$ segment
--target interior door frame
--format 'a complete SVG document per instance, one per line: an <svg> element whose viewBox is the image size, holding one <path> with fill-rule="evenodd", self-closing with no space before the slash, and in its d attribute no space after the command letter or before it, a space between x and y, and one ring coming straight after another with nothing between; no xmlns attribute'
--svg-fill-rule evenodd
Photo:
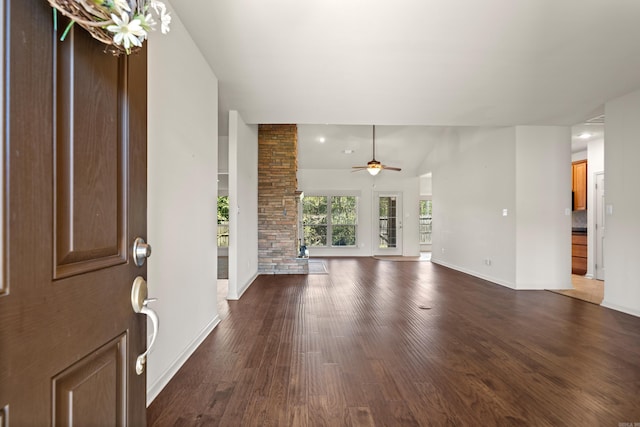
<svg viewBox="0 0 640 427"><path fill-rule="evenodd" d="M372 252L374 256L403 256L403 195L402 191L376 191L373 193L372 224L371 228L372 236ZM396 218L398 222L397 226L396 243L396 248L380 248L379 241L379 203L380 197L395 197L397 198L397 205Z"/></svg>
<svg viewBox="0 0 640 427"><path fill-rule="evenodd" d="M594 278L598 280L605 280L605 264L604 245L606 221L605 208L605 203L604 172L595 172L594 177L595 188L594 191L595 195L594 200L594 240L593 238L594 248L593 252L594 258ZM602 178L602 184L598 185L599 178Z"/></svg>
<svg viewBox="0 0 640 427"><path fill-rule="evenodd" d="M0 296L6 293L5 266L4 257L5 259L5 197L5 176L6 170L4 152L5 142L5 128L4 124L0 124L0 141L3 148L0 152ZM5 0L0 0L0 57L4 58L6 53L5 48ZM5 117L4 111L5 101L5 84L0 84L0 117ZM1 67L0 74L4 83L6 80L5 67ZM0 413L5 412L0 406Z"/></svg>

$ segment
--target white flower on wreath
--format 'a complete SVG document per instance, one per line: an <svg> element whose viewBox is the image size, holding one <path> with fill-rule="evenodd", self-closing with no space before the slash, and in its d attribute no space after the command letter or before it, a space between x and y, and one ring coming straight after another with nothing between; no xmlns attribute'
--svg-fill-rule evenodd
<svg viewBox="0 0 640 427"><path fill-rule="evenodd" d="M171 17L169 14L165 13L161 15L161 30L162 34L167 34L170 30L169 25L171 21Z"/></svg>
<svg viewBox="0 0 640 427"><path fill-rule="evenodd" d="M106 29L114 34L113 40L116 45L122 45L128 53L132 46L142 46L142 40L146 39L147 33L143 27L140 17L136 17L130 21L130 16L126 13L122 13L120 18L114 14L111 15L114 24L107 26Z"/></svg>
<svg viewBox="0 0 640 427"><path fill-rule="evenodd" d="M145 17L139 16L139 17L141 21L141 25L143 29L147 33L144 38L140 39L142 40L146 39L146 37L150 31L155 30L156 22L151 14L150 13L143 16Z"/></svg>
<svg viewBox="0 0 640 427"><path fill-rule="evenodd" d="M107 43L122 47L127 54L132 53L134 47L140 47L147 38L150 31L155 30L157 23L156 19L159 19L162 34L167 34L170 30L170 24L172 19L164 2L156 0L64 0L78 2L91 17L87 19L78 19L79 24L92 33L96 31L106 31L113 34L110 42L102 37L98 37L94 34L96 38ZM71 14L71 21L67 26L60 40L64 40L70 29L76 22ZM61 10L63 14L69 14L59 6L54 4L54 0L49 0L55 11ZM116 55L120 53L120 49L115 48L110 51Z"/></svg>
<svg viewBox="0 0 640 427"><path fill-rule="evenodd" d="M161 30L162 34L167 34L170 30L169 25L171 21L171 16L167 11L166 6L163 2L154 0L150 0L149 5L155 12L160 18L161 24Z"/></svg>
<svg viewBox="0 0 640 427"><path fill-rule="evenodd" d="M154 0L149 1L149 5L155 12L158 15L166 14L166 5L162 2Z"/></svg>
<svg viewBox="0 0 640 427"><path fill-rule="evenodd" d="M123 11L130 12L131 12L131 10L127 0L114 0L114 4L116 9L119 13L123 13Z"/></svg>

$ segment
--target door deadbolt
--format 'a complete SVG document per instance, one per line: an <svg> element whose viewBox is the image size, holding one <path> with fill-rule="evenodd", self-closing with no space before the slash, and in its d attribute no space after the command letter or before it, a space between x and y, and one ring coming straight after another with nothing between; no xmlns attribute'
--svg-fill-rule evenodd
<svg viewBox="0 0 640 427"><path fill-rule="evenodd" d="M146 258L151 256L152 249L150 245L145 242L145 240L138 236L134 241L133 246L133 256L135 265L139 267L143 266L145 262Z"/></svg>

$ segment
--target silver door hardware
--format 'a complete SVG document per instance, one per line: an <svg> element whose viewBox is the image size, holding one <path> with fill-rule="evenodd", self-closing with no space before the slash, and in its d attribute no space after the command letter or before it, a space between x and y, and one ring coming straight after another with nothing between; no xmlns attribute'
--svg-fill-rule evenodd
<svg viewBox="0 0 640 427"><path fill-rule="evenodd" d="M138 236L134 241L133 246L133 252L134 262L136 266L141 267L145 262L146 258L150 257L152 249L150 245L145 242L145 240Z"/></svg>
<svg viewBox="0 0 640 427"><path fill-rule="evenodd" d="M148 298L147 282L140 276L139 276L134 279L131 296L131 301L134 312L144 314L149 317L152 322L153 330L151 341L149 343L145 352L137 357L136 364L136 374L141 375L145 370L146 358L156 339L159 328L159 320L155 311L148 307L149 303L158 299L154 298Z"/></svg>

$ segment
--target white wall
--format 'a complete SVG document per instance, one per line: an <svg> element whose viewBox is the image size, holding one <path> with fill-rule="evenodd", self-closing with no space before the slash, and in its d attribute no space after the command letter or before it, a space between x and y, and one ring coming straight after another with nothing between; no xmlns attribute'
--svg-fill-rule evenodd
<svg viewBox="0 0 640 427"><path fill-rule="evenodd" d="M496 128L459 128L442 139L421 165L421 173L432 172L433 188L433 230L432 261L514 289L537 289L570 288L571 217L570 212L570 132L569 128L520 126Z"/></svg>
<svg viewBox="0 0 640 427"><path fill-rule="evenodd" d="M229 149L228 136L218 136L218 196L229 196Z"/></svg>
<svg viewBox="0 0 640 427"><path fill-rule="evenodd" d="M596 204L595 205L596 197L596 182L595 175L604 171L604 153L605 147L603 138L599 138L588 142L587 174L587 208L587 228L588 232L587 236L588 252L587 256L588 258L586 277L593 278L595 274L595 265L596 261L595 256L596 234L595 226L596 210L595 212Z"/></svg>
<svg viewBox="0 0 640 427"><path fill-rule="evenodd" d="M431 196L433 191L432 188L432 175L430 174L426 174L421 176L420 177L420 195L423 196Z"/></svg>
<svg viewBox="0 0 640 427"><path fill-rule="evenodd" d="M637 269L640 264L640 246L637 241L640 234L640 199L639 195L640 181L640 169L638 165L640 157L640 119L640 90L606 103L605 109L605 133L606 137L605 154L606 185L605 196L605 204L612 210L606 216L605 242L604 246L605 262L605 293L602 305L635 315L640 317L640 276Z"/></svg>
<svg viewBox="0 0 640 427"><path fill-rule="evenodd" d="M588 157L588 150L584 150L582 151L576 152L571 154L571 162L586 160Z"/></svg>
<svg viewBox="0 0 640 427"><path fill-rule="evenodd" d="M229 137L223 136L218 136L218 174L225 173L229 173Z"/></svg>
<svg viewBox="0 0 640 427"><path fill-rule="evenodd" d="M148 45L148 240L154 251L148 262L149 295L159 299L150 305L157 311L160 321L160 330L155 346L149 356L147 372L147 403L152 401L200 343L219 322L216 299L216 234L217 122L217 79L197 48L174 11L169 35L152 33Z"/></svg>
<svg viewBox="0 0 640 427"><path fill-rule="evenodd" d="M423 165L424 172L432 171L433 187L433 230L432 261L509 287L515 287L516 218L515 213L516 201L515 128L462 128L452 132L435 147ZM503 216L503 209L507 209L507 216ZM491 265L486 265L485 260L490 260Z"/></svg>
<svg viewBox="0 0 640 427"><path fill-rule="evenodd" d="M402 224L403 238L403 256L420 256L419 217L420 183L418 177L413 178L408 177L402 180L403 184L403 220Z"/></svg>
<svg viewBox="0 0 640 427"><path fill-rule="evenodd" d="M237 300L251 284L257 275L258 269L258 125L247 125L237 111L229 111L229 191L230 229L229 260L229 286L227 298L233 300Z"/></svg>
<svg viewBox="0 0 640 427"><path fill-rule="evenodd" d="M571 145L570 127L517 126L516 132L516 289L571 289L571 284Z"/></svg>
<svg viewBox="0 0 640 427"><path fill-rule="evenodd" d="M407 177L403 172L383 171L374 178L365 171L353 173L349 170L321 169L300 169L297 174L298 180L298 188L308 195L340 194L358 195L358 218L357 239L358 247L321 248L315 247L309 247L310 257L335 256L371 256L374 252L373 227L378 225L373 210L374 192L385 191L397 191L402 193L403 207L403 256L419 256L419 234L418 220L419 198L419 177Z"/></svg>

